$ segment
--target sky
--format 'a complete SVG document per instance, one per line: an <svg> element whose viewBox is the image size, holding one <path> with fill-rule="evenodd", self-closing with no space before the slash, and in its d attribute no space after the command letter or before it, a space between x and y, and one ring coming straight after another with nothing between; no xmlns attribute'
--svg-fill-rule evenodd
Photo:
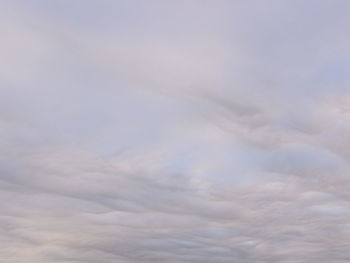
<svg viewBox="0 0 350 263"><path fill-rule="evenodd" d="M307 263L350 263L350 0L45 0L0 0L0 262L13 263Z"/></svg>

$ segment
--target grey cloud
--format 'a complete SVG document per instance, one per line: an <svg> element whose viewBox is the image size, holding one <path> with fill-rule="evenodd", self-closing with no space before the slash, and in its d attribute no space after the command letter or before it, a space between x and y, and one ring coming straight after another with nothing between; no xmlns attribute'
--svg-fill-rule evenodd
<svg viewBox="0 0 350 263"><path fill-rule="evenodd" d="M349 156L349 97L347 76L349 51L347 1L154 1L16 1L2 1L0 30L4 39L0 45L1 63L0 72L0 262L18 263L145 262L168 262L311 263L320 262L341 263L349 261Z"/></svg>

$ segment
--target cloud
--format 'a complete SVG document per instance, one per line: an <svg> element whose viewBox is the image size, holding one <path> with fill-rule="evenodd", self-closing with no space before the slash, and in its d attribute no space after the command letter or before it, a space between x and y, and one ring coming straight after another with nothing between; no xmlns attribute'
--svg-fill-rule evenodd
<svg viewBox="0 0 350 263"><path fill-rule="evenodd" d="M314 262L341 263L349 261L349 166L349 109L348 74L349 40L347 33L349 5L347 1L176 1L35 1L3 1L0 31L4 39L0 46L1 61L0 70L0 259L9 263L148 262L194 262L287 263Z"/></svg>

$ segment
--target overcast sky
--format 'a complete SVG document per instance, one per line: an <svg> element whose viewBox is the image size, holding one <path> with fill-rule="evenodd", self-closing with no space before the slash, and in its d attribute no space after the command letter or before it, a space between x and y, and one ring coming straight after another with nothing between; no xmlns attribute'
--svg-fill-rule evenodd
<svg viewBox="0 0 350 263"><path fill-rule="evenodd" d="M15 263L346 263L350 260L350 0L26 0L0 0L0 262Z"/></svg>

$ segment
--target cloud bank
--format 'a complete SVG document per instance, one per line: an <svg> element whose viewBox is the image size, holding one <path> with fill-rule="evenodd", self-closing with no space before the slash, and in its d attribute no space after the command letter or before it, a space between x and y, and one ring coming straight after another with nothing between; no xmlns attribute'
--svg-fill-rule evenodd
<svg viewBox="0 0 350 263"><path fill-rule="evenodd" d="M350 139L350 73L349 1L343 0L192 1L158 0L79 1L5 0L0 3L1 61L0 68L0 261L10 263L131 263L135 262L196 263L344 263L350 261L350 193Z"/></svg>

